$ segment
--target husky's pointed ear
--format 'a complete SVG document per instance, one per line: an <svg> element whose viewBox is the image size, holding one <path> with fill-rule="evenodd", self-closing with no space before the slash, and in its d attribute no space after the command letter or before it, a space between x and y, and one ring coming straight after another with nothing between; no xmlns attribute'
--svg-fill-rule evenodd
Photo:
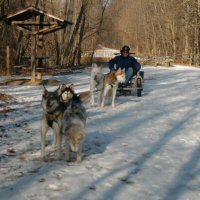
<svg viewBox="0 0 200 200"><path fill-rule="evenodd" d="M120 67L116 72L116 74L121 74L122 71Z"/></svg>
<svg viewBox="0 0 200 200"><path fill-rule="evenodd" d="M63 84L59 85L59 86L56 90L58 95L61 95L63 91L65 84Z"/></svg>
<svg viewBox="0 0 200 200"><path fill-rule="evenodd" d="M104 66L103 63L100 63L99 66L101 68L105 67Z"/></svg>
<svg viewBox="0 0 200 200"><path fill-rule="evenodd" d="M123 70L120 68L116 71L121 72Z"/></svg>
<svg viewBox="0 0 200 200"><path fill-rule="evenodd" d="M74 92L75 91L74 86L74 84L72 82L69 87L70 87L70 89Z"/></svg>
<svg viewBox="0 0 200 200"><path fill-rule="evenodd" d="M48 91L45 86L46 85L42 84L43 88L44 93L45 92L49 92Z"/></svg>
<svg viewBox="0 0 200 200"><path fill-rule="evenodd" d="M98 68L98 65L96 63L92 63L92 68Z"/></svg>
<svg viewBox="0 0 200 200"><path fill-rule="evenodd" d="M92 67L96 67L96 63L92 63Z"/></svg>
<svg viewBox="0 0 200 200"><path fill-rule="evenodd" d="M121 72L124 73L125 73L125 68L123 68Z"/></svg>

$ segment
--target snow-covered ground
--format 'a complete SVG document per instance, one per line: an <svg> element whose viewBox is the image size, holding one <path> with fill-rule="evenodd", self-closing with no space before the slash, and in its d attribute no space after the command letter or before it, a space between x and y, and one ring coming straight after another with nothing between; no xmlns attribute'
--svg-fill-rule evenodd
<svg viewBox="0 0 200 200"><path fill-rule="evenodd" d="M93 108L88 107L87 136L84 148L85 156L82 163L78 164L55 160L52 147L52 132L48 131L47 144L47 152L52 159L47 162L40 162L40 121L42 113L41 105L42 86L1 86L1 92L9 94L16 98L17 102L6 103L0 102L1 109L6 106L14 110L7 112L0 111L0 200L7 200L52 200L56 199L71 200L194 200L200 200L200 80L200 70L196 68L177 66L170 68L144 66L145 82L144 93L141 98L134 96L119 96L116 101L117 107ZM89 90L89 70L85 70L81 73L52 77L50 78L74 83L77 92ZM52 90L57 87L47 87Z"/></svg>

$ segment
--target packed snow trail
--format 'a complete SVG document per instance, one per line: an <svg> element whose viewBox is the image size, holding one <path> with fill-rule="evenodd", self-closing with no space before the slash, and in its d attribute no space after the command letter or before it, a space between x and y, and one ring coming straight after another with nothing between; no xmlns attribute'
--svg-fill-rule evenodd
<svg viewBox="0 0 200 200"><path fill-rule="evenodd" d="M0 154L0 199L4 200L40 199L45 200L49 199L78 200L119 200L123 199L134 200L200 200L200 137L199 133L200 127L200 69L178 66L170 68L147 66L143 68L145 75L144 93L142 97L130 96L119 96L116 100L116 107L92 108L88 107L87 136L84 148L85 156L82 163L78 164L55 160L53 148L49 144L47 150L49 158L49 162L40 162L40 122L42 113L41 104L42 87L18 86L2 86L2 92L9 94L16 98L18 102L8 103L1 102L1 106L7 106L14 109L7 113L1 112L0 129L1 139ZM62 81L74 83L77 92L89 90L90 70L85 70L81 73L51 77ZM47 144L52 143L52 132L48 131ZM57 87L47 87L52 90ZM8 148L14 150L9 152Z"/></svg>

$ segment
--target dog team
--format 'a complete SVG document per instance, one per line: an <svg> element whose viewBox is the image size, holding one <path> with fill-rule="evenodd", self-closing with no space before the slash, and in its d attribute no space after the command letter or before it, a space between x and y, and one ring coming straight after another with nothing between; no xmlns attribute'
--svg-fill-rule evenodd
<svg viewBox="0 0 200 200"><path fill-rule="evenodd" d="M52 128L54 135L53 145L57 150L57 158L60 159L62 158L62 154L61 150L62 145L62 141L64 141L64 152L66 161L70 161L71 152L76 152L76 162L81 162L83 155L83 144L86 136L86 132L85 127L86 126L87 114L81 98L78 94L75 93L74 84L62 84L54 91L48 91L44 86L44 90L42 98L42 102L43 114L41 126L41 156L44 161L45 159L45 145L46 135L48 128ZM109 62L110 73L104 74L102 72L102 67L97 65L96 62L92 64L91 76L90 81L90 105L93 106L97 104L99 106L104 107L106 100L111 100L112 107L115 107L115 100L118 87L118 84L126 84L129 79L140 70L140 65L135 58L129 56L129 52L130 48L128 46L124 46L121 51L121 56L117 56ZM98 93L97 102L95 102L95 95L96 91Z"/></svg>

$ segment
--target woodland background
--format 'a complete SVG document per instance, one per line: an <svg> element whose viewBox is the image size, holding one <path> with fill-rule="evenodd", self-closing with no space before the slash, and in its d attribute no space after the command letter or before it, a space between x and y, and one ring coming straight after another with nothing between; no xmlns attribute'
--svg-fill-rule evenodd
<svg viewBox="0 0 200 200"><path fill-rule="evenodd" d="M155 56L169 56L173 58L175 62L199 66L200 58L200 0L64 0L60 1L56 0L0 0L0 71L4 72L6 61L5 49L8 44L10 47L10 59L11 65L18 65L24 62L24 57L30 55L30 36L24 33L13 26L7 25L5 19L8 14L14 13L31 5L39 8L59 17L67 20L73 22L73 25L55 33L50 34L45 37L44 49L45 53L49 58L47 62L47 66L56 66L59 68L63 68L67 66L77 66L91 62L93 59L93 52L101 45L109 48L120 49L124 44L128 44L136 55ZM81 56L87 51L91 52L87 58Z"/></svg>

